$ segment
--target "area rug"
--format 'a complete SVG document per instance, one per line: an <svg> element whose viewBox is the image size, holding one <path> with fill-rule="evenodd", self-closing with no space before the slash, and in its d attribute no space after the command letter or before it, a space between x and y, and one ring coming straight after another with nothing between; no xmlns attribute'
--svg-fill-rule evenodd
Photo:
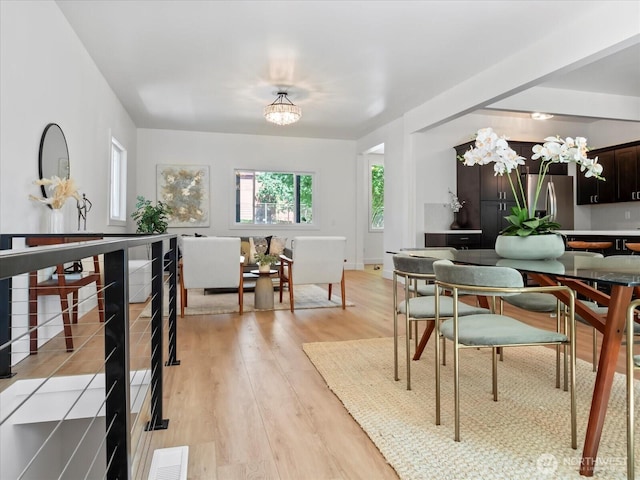
<svg viewBox="0 0 640 480"><path fill-rule="evenodd" d="M544 347L520 347L506 350L504 362L498 366L499 402L493 402L491 391L491 358L489 350L466 350L461 353L461 442L454 442L453 366L451 357L442 371L442 424L435 426L434 354L432 345L420 360L412 362L412 391L407 391L402 348L400 357L401 381L393 381L393 338L378 338L363 340L304 344L302 348L330 387L402 479L422 480L427 479L582 479L578 472L595 376L590 364L579 360L576 368L578 409L578 450L570 448L570 401L568 392L555 388L555 351ZM624 375L616 374L599 450L594 479L626 479L626 408Z"/></svg>
<svg viewBox="0 0 640 480"><path fill-rule="evenodd" d="M239 312L238 297L237 293L209 294L205 295L203 289L191 289L188 294L188 305L185 309L185 315L208 315ZM331 301L327 299L328 295L326 290L316 285L300 285L295 287L295 309L305 309L320 308L341 307L342 303L339 294L334 290ZM283 295L283 302L279 304L279 294L276 290L274 294L274 310L289 310L290 306L288 292ZM244 292L244 312L254 311L254 292ZM140 315L144 317L150 317L151 308L150 301ZM165 291L164 313L166 317L168 309L168 295ZM355 306L352 302L346 300L346 306ZM178 315L180 306L180 299L178 295Z"/></svg>

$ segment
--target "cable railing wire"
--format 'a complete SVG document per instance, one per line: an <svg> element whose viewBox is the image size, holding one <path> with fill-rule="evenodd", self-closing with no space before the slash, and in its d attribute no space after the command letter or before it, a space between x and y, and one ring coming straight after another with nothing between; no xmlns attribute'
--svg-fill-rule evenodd
<svg viewBox="0 0 640 480"><path fill-rule="evenodd" d="M56 377L68 370L74 372L78 368L68 366L79 358L91 358L98 354L86 353L105 349L96 347L96 340L103 337L105 346L112 345L104 360L89 376L70 399L70 405L64 405L61 415L54 414L56 419L51 429L30 459L25 458L26 463L19 478L25 479L36 462L42 467L42 452L58 435L66 421L74 417L73 411L81 401L86 402L93 398L89 392L104 372L107 391L99 405L91 405L88 416L79 411L89 424L76 431L80 436L71 447L70 455L62 461L61 470L55 469L61 479L68 475L71 468L80 460L81 468L85 469L86 452L81 456L82 447L96 427L101 409L105 409L107 426L84 476L94 478L96 462L106 453L104 479L130 478L132 468L145 470L152 443L152 434L145 435L144 430L151 432L169 421L162 419L162 360L165 344L162 340L162 330L170 329L168 341L171 356L174 360L166 365L178 365L175 356L175 300L176 290L175 261L164 262L158 237L169 240L175 257L176 245L175 236L163 235L152 239L147 237L145 241L152 246L154 259L138 268L127 269L127 255L118 253L129 248L128 241L119 245L120 240L106 240L103 244L99 242L80 242L74 255L81 258L104 254L105 274L105 286L73 303L63 311L71 318L75 309L78 316L90 315L109 316L104 322L85 321L73 324L72 334L77 343L51 372L8 412L0 421L0 427L13 418L18 411ZM32 333L45 327L51 327L36 347L41 348L55 338L65 338L60 323L62 312L49 315L45 312L39 312L38 325L23 327L5 323L3 327L11 332L0 347L0 355L5 351L17 353L18 342L32 341ZM43 259L51 257L55 261L66 262L76 245L66 244L56 249L56 257L42 256L47 247L34 247L34 256L21 265L14 262L23 252L7 256L0 252L0 281L3 273L13 276L45 268ZM121 307L129 308L124 302L127 297L123 287L132 295L143 295L151 282L152 291L158 289L158 279L163 290L169 284L169 297L158 299L159 294L165 296L161 291L155 291L146 301L152 305L152 318L142 320L140 315L132 315L130 322L123 308L114 308L115 304L106 302L107 298L115 299ZM152 270L157 272L159 261L162 266L162 279L156 274L146 278L143 285L127 285L126 279L152 264ZM105 312L95 307L82 311L80 307L94 301L98 295L105 295ZM21 293L4 290L0 295L0 301L19 301ZM44 355L59 354L62 350L52 345L40 352ZM113 367L122 364L131 366L137 372L130 375L128 369L119 373ZM129 403L124 410L107 406L115 401L120 404L126 398ZM130 331L113 345L114 338L124 328ZM151 418L147 430L142 424L149 414ZM122 425L127 425L129 433L122 438ZM142 239L136 238L130 244L143 245ZM7 248L6 235L2 235L2 248ZM43 391L56 393L56 384ZM168 317L162 310L163 302L167 303ZM130 361L121 362L122 355L129 355ZM120 412L133 420L124 422ZM121 341L128 338L129 346L125 348ZM0 358L0 374L5 366ZM127 382L126 391L119 379ZM30 371L19 368L18 374ZM128 468L126 458L132 459ZM18 315L25 315L20 307ZM168 268L170 275L163 275Z"/></svg>
<svg viewBox="0 0 640 480"><path fill-rule="evenodd" d="M89 424L85 430L82 436L77 443L75 448L71 454L68 461L63 468L58 478L61 479L66 471L70 466L72 461L79 450L81 446L82 442L88 435L93 425L98 418L98 414L101 409L106 405L106 402L109 397L115 386L111 386L113 387L105 394L105 398L101 403L96 414L92 418ZM106 439L106 431L104 437L102 438Z"/></svg>
<svg viewBox="0 0 640 480"><path fill-rule="evenodd" d="M54 435L63 424L63 423L88 389L93 380L98 377L99 373L95 373L92 378L92 379L81 391L79 395L77 395L75 399L66 411L62 417L55 425L48 436L47 436L29 462L18 477L18 480L22 478L25 473L30 469L36 459ZM109 396L109 392L105 396L105 401ZM99 413L99 409L95 414Z"/></svg>

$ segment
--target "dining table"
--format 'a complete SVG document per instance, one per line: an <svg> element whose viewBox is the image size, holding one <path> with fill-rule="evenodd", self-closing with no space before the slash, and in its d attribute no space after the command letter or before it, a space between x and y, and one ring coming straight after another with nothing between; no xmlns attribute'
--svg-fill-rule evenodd
<svg viewBox="0 0 640 480"><path fill-rule="evenodd" d="M640 297L640 255L625 255L605 257L574 256L565 254L555 259L547 260L519 260L502 258L492 249L475 249L444 251L426 248L406 248L396 251L390 251L386 253L426 257L445 258L460 264L488 266L505 266L515 268L533 281L543 286L548 286L560 284L568 286L583 297L608 307L605 315L598 314L582 302L576 302L574 311L601 333L603 337L580 466L580 474L584 476L592 476L596 467L596 460L622 340L624 336L626 317L626 310L634 294ZM553 293L562 300L569 301L567 292L558 291Z"/></svg>

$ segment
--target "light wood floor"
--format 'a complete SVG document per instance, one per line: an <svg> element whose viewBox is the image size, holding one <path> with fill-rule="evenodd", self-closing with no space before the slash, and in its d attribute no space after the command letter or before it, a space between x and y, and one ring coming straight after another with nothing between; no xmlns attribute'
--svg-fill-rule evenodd
<svg viewBox="0 0 640 480"><path fill-rule="evenodd" d="M343 311L339 308L287 311L249 312L242 315L189 316L178 320L178 355L181 365L165 368L163 417L170 420L168 430L134 434L134 440L149 449L149 456L136 465L136 477L146 479L152 449L184 445L189 445L189 478L196 480L225 479L396 479L395 472L325 384L302 350L302 343L393 336L393 325L391 281L381 278L380 270L346 271L347 298L356 305ZM46 374L46 347L41 355L30 357L15 368L19 379ZM578 355L591 362L591 329L578 325ZM86 352L81 351L66 369L71 373L79 373L93 363L95 355L88 347ZM550 323L547 315L525 314L525 319L533 323ZM147 331L148 321L138 320L136 329L141 332ZM142 305L132 305L132 319L142 309ZM617 369L624 372L624 359L622 351ZM140 333L142 339L136 345L146 344L144 333ZM55 355L60 358L66 354L57 350Z"/></svg>

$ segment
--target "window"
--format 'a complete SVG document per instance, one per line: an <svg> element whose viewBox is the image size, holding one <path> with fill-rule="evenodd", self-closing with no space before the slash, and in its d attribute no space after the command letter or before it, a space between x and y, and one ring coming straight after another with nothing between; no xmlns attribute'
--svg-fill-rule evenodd
<svg viewBox="0 0 640 480"><path fill-rule="evenodd" d="M382 231L384 228L384 165L377 163L372 163L370 166L370 184L369 207L370 231Z"/></svg>
<svg viewBox="0 0 640 480"><path fill-rule="evenodd" d="M109 190L110 194L109 205L109 225L125 225L127 220L126 215L126 194L127 164L127 150L112 136L111 141L110 174L110 186Z"/></svg>
<svg viewBox="0 0 640 480"><path fill-rule="evenodd" d="M298 173L270 172L247 170L235 170L236 192L236 223L243 224L267 224L271 225L282 224L313 224L313 175Z"/></svg>

